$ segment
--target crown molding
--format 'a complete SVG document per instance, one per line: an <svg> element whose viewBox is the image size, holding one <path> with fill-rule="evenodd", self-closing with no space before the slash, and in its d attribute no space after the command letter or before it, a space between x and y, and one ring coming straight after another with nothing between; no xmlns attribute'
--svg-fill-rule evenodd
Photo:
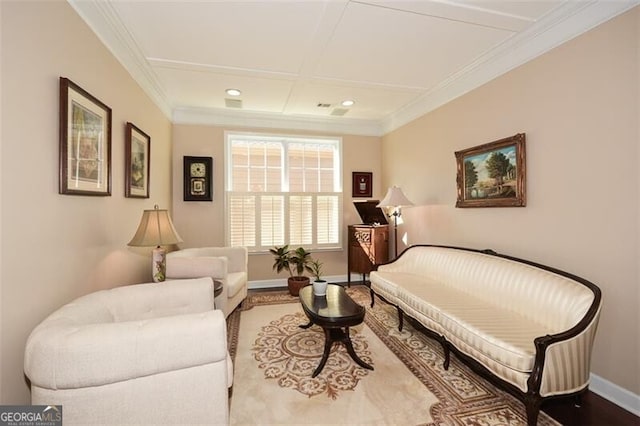
<svg viewBox="0 0 640 426"><path fill-rule="evenodd" d="M264 113L249 111L237 112L214 108L175 108L172 119L174 124L194 124L251 128L283 129L302 130L366 136L382 136L383 132L379 121L344 118L337 119L313 116L301 116L285 115L277 113Z"/></svg>
<svg viewBox="0 0 640 426"><path fill-rule="evenodd" d="M97 36L129 73L143 90L166 116L170 119L172 112L171 105L156 75L133 37L129 32L110 2L99 0L66 0L94 32Z"/></svg>
<svg viewBox="0 0 640 426"><path fill-rule="evenodd" d="M566 42L580 35L639 4L640 0L613 1L607 0L592 0L594 1L567 2L548 14L525 31L510 38L497 48L492 50L430 90L411 103L382 120L381 124L384 135L451 101Z"/></svg>
<svg viewBox="0 0 640 426"><path fill-rule="evenodd" d="M221 126L306 130L370 136L382 136L426 114L451 101L599 25L639 4L640 0L622 0L618 1L604 0L568 1L552 11L523 32L515 35L428 91L417 99L382 120L364 120L344 118L308 116L295 116L283 114L196 108L173 108L155 73L134 39L111 4L103 0L67 0L157 106L173 122L181 124L209 124Z"/></svg>

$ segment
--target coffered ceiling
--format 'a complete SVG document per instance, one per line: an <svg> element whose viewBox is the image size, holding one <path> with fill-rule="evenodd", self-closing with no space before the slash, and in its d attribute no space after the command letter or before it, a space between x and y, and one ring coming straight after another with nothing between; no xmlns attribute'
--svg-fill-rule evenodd
<svg viewBox="0 0 640 426"><path fill-rule="evenodd" d="M382 135L619 14L637 4L639 0L619 1L603 0L583 1L549 0L535 1L513 0L417 0L411 1L351 0L237 1L67 0L71 4L155 102L174 122L331 131L358 134ZM242 91L239 97L231 97L224 92L230 87ZM354 106L341 106L343 100L355 100Z"/></svg>

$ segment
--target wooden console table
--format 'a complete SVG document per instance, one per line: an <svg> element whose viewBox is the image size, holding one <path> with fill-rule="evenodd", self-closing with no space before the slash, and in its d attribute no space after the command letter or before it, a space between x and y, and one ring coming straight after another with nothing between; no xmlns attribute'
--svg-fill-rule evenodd
<svg viewBox="0 0 640 426"><path fill-rule="evenodd" d="M351 281L351 272L362 273L363 284L366 284L366 274L376 269L377 265L388 262L389 256L389 229L388 225L349 225L348 229L348 284L350 287Z"/></svg>

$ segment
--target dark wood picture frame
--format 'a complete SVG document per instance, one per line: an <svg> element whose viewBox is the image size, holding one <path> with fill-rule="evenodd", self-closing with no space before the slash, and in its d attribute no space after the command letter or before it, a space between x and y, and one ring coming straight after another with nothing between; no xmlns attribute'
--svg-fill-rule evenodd
<svg viewBox="0 0 640 426"><path fill-rule="evenodd" d="M125 197L132 198L149 198L150 190L150 146L151 140L150 136L136 126L132 122L127 122L125 128Z"/></svg>
<svg viewBox="0 0 640 426"><path fill-rule="evenodd" d="M372 188L372 172L352 172L352 198L371 198L373 193Z"/></svg>
<svg viewBox="0 0 640 426"><path fill-rule="evenodd" d="M525 150L526 138L524 133L520 133L513 136L464 150L455 152L457 164L457 198L456 207L526 207L526 188L525 183L526 173Z"/></svg>
<svg viewBox="0 0 640 426"><path fill-rule="evenodd" d="M59 193L70 195L111 196L111 136L112 114L111 108L65 77L60 77L59 118Z"/></svg>
<svg viewBox="0 0 640 426"><path fill-rule="evenodd" d="M212 201L213 197L212 190L213 157L183 156L184 201Z"/></svg>

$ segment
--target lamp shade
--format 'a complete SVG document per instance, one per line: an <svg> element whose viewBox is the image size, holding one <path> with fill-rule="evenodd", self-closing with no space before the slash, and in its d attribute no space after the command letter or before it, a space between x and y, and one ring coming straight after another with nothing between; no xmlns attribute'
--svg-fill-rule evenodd
<svg viewBox="0 0 640 426"><path fill-rule="evenodd" d="M376 206L379 207L394 207L411 206L414 204L410 201L409 201L400 188L396 186L392 186L394 187L389 188L387 193L383 200Z"/></svg>
<svg viewBox="0 0 640 426"><path fill-rule="evenodd" d="M130 246L138 246L142 247L168 245L179 243L183 241L175 229L167 210L160 210L156 204L153 210L144 210L139 226L133 238L128 244Z"/></svg>

